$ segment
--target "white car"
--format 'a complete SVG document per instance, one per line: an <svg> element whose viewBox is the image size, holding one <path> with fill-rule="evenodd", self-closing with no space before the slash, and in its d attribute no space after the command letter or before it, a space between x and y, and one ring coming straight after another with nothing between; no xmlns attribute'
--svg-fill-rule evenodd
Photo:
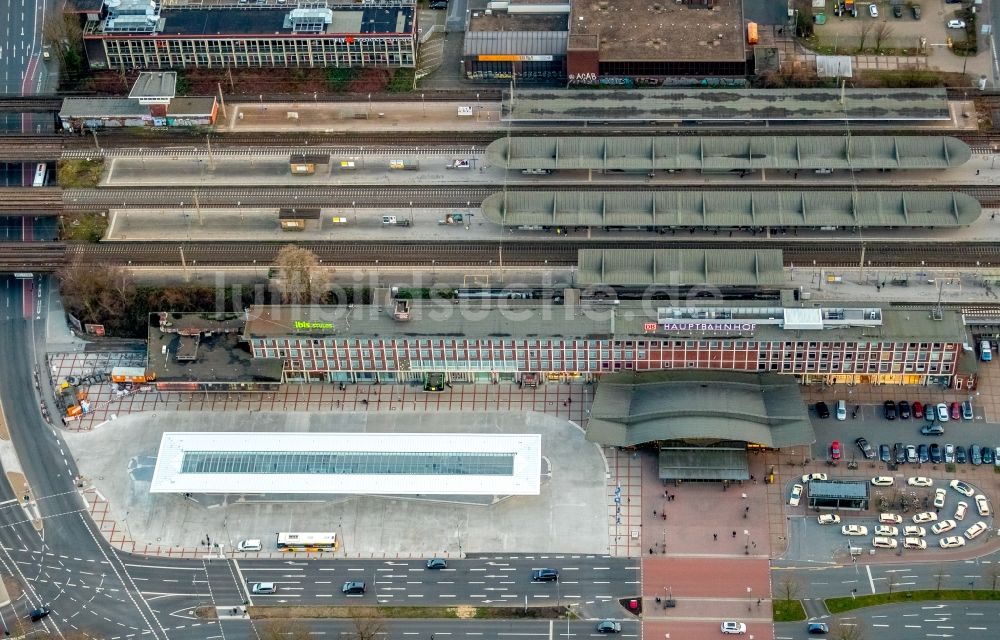
<svg viewBox="0 0 1000 640"><path fill-rule="evenodd" d="M967 528L964 533L965 539L971 540L983 533L988 527L986 523L982 521L980 521Z"/></svg>
<svg viewBox="0 0 1000 640"><path fill-rule="evenodd" d="M948 21L947 28L952 29L966 29L966 24L963 20L953 19Z"/></svg>
<svg viewBox="0 0 1000 640"><path fill-rule="evenodd" d="M866 526L853 524L851 525L844 525L841 530L843 535L850 536L868 536L868 530Z"/></svg>
<svg viewBox="0 0 1000 640"><path fill-rule="evenodd" d="M937 520L937 514L933 512L924 512L916 514L912 517L912 522L916 524L921 524L926 523L933 522Z"/></svg>
<svg viewBox="0 0 1000 640"><path fill-rule="evenodd" d="M897 540L893 538L877 536L873 538L873 546L877 548L881 548L896 549L898 544Z"/></svg>
<svg viewBox="0 0 1000 640"><path fill-rule="evenodd" d="M944 506L946 498L946 491L942 488L937 488L935 491L935 496L933 504L936 508L940 508Z"/></svg>
<svg viewBox="0 0 1000 640"><path fill-rule="evenodd" d="M906 537L926 537L926 530L924 527L913 525L908 525L903 528L903 535Z"/></svg>
<svg viewBox="0 0 1000 640"><path fill-rule="evenodd" d="M874 486L891 486L894 484L894 480L892 477L882 476L878 476L871 479L871 484Z"/></svg>
<svg viewBox="0 0 1000 640"><path fill-rule="evenodd" d="M940 403L936 405L936 410L939 422L949 422L949 414L948 405L945 403Z"/></svg>
<svg viewBox="0 0 1000 640"><path fill-rule="evenodd" d="M745 623L734 621L723 621L721 627L722 634L745 634L747 628Z"/></svg>
<svg viewBox="0 0 1000 640"><path fill-rule="evenodd" d="M874 535L882 537L895 537L899 535L899 531L897 527L890 525L877 525L874 530Z"/></svg>
<svg viewBox="0 0 1000 640"><path fill-rule="evenodd" d="M926 477L911 477L907 479L907 485L911 486L920 487L929 487L933 486L933 479Z"/></svg>
<svg viewBox="0 0 1000 640"><path fill-rule="evenodd" d="M949 486L958 492L967 497L972 497L975 492L973 488L969 485L961 480L956 479L951 481Z"/></svg>
<svg viewBox="0 0 1000 640"><path fill-rule="evenodd" d="M879 516L879 523L884 524L898 524L902 523L902 517L896 514L888 513L881 513Z"/></svg>
<svg viewBox="0 0 1000 640"><path fill-rule="evenodd" d="M987 498L983 494L975 495L975 500L977 508L979 515L983 517L987 517L990 515L990 511L989 504Z"/></svg>
<svg viewBox="0 0 1000 640"><path fill-rule="evenodd" d="M942 538L939 542L940 548L954 548L961 547L965 545L965 539L959 536L952 536L950 537Z"/></svg>
<svg viewBox="0 0 1000 640"><path fill-rule="evenodd" d="M820 481L824 481L828 480L827 474L823 473L812 473L810 474L803 475L801 479L802 483L807 483L814 480Z"/></svg>
<svg viewBox="0 0 1000 640"><path fill-rule="evenodd" d="M872 18L878 18L879 15L878 10L875 4L870 4L869 7L869 12Z"/></svg>
<svg viewBox="0 0 1000 640"><path fill-rule="evenodd" d="M943 520L932 525L931 529L932 533L936 534L940 534L949 531L953 530L957 525L956 521L950 519L948 520Z"/></svg>
<svg viewBox="0 0 1000 640"><path fill-rule="evenodd" d="M904 548L909 549L926 549L927 545L926 541L922 538L918 537L906 537L904 540Z"/></svg>
<svg viewBox="0 0 1000 640"><path fill-rule="evenodd" d="M954 515L954 519L959 521L964 520L967 512L968 507L968 503L964 501L960 501L956 506L956 510Z"/></svg>
<svg viewBox="0 0 1000 640"><path fill-rule="evenodd" d="M789 506L797 506L799 505L803 489L803 485L799 484L795 484L792 489L789 501Z"/></svg>
<svg viewBox="0 0 1000 640"><path fill-rule="evenodd" d="M829 524L839 524L841 520L840 516L835 514L824 514L817 517L818 523L822 525Z"/></svg>

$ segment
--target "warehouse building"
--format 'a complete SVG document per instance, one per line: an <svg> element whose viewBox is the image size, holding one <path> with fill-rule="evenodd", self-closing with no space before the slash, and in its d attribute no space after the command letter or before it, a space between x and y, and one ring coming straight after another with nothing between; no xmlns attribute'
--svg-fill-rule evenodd
<svg viewBox="0 0 1000 640"><path fill-rule="evenodd" d="M86 54L91 67L97 69L137 69L296 67L414 67L416 51L417 15L414 0L332 0L300 6L296 3L267 3L260 0L224 0L210 4L147 0L105 0L98 6L96 0L76 0L77 4L66 9L80 16Z"/></svg>

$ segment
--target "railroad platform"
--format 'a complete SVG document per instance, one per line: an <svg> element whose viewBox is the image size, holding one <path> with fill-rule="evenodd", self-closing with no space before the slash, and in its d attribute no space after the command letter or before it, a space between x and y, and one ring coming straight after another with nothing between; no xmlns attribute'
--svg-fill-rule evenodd
<svg viewBox="0 0 1000 640"><path fill-rule="evenodd" d="M892 239L901 242L984 242L994 240L1000 243L1000 218L997 210L987 210L971 226L946 230L936 229L866 229L860 234L851 230L803 230L777 235L754 234L748 231L680 231L659 236L647 231L605 231L597 228L586 231L563 232L504 229L486 220L478 207L322 207L319 220L307 220L302 231L281 231L278 209L257 207L225 208L196 208L185 202L185 207L162 209L112 209L109 213L109 226L104 239L131 241L170 240L203 240L374 241L401 242L405 241L542 240L547 242L578 241L582 238L616 240L651 240L662 239L757 241L769 237L786 241L856 242L860 239L871 241ZM382 224L383 216L394 217L399 224ZM441 224L450 218L452 223Z"/></svg>

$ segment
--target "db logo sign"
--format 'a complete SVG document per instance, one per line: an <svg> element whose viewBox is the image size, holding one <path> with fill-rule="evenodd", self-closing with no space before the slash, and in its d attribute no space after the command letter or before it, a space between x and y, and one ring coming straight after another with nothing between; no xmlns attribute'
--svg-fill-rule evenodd
<svg viewBox="0 0 1000 640"><path fill-rule="evenodd" d="M657 324L654 322L648 322L644 324L644 331L649 332L655 331L657 328Z"/></svg>

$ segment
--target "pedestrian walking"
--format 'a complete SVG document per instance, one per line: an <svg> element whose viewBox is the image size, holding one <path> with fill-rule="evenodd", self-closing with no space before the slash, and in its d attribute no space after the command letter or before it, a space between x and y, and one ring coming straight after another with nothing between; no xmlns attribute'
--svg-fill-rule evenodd
<svg viewBox="0 0 1000 640"><path fill-rule="evenodd" d="M713 534L713 538L716 542L718 539L718 534L716 533Z"/></svg>
<svg viewBox="0 0 1000 640"><path fill-rule="evenodd" d="M735 539L737 535L737 533L734 529L734 531L732 531L732 537Z"/></svg>

